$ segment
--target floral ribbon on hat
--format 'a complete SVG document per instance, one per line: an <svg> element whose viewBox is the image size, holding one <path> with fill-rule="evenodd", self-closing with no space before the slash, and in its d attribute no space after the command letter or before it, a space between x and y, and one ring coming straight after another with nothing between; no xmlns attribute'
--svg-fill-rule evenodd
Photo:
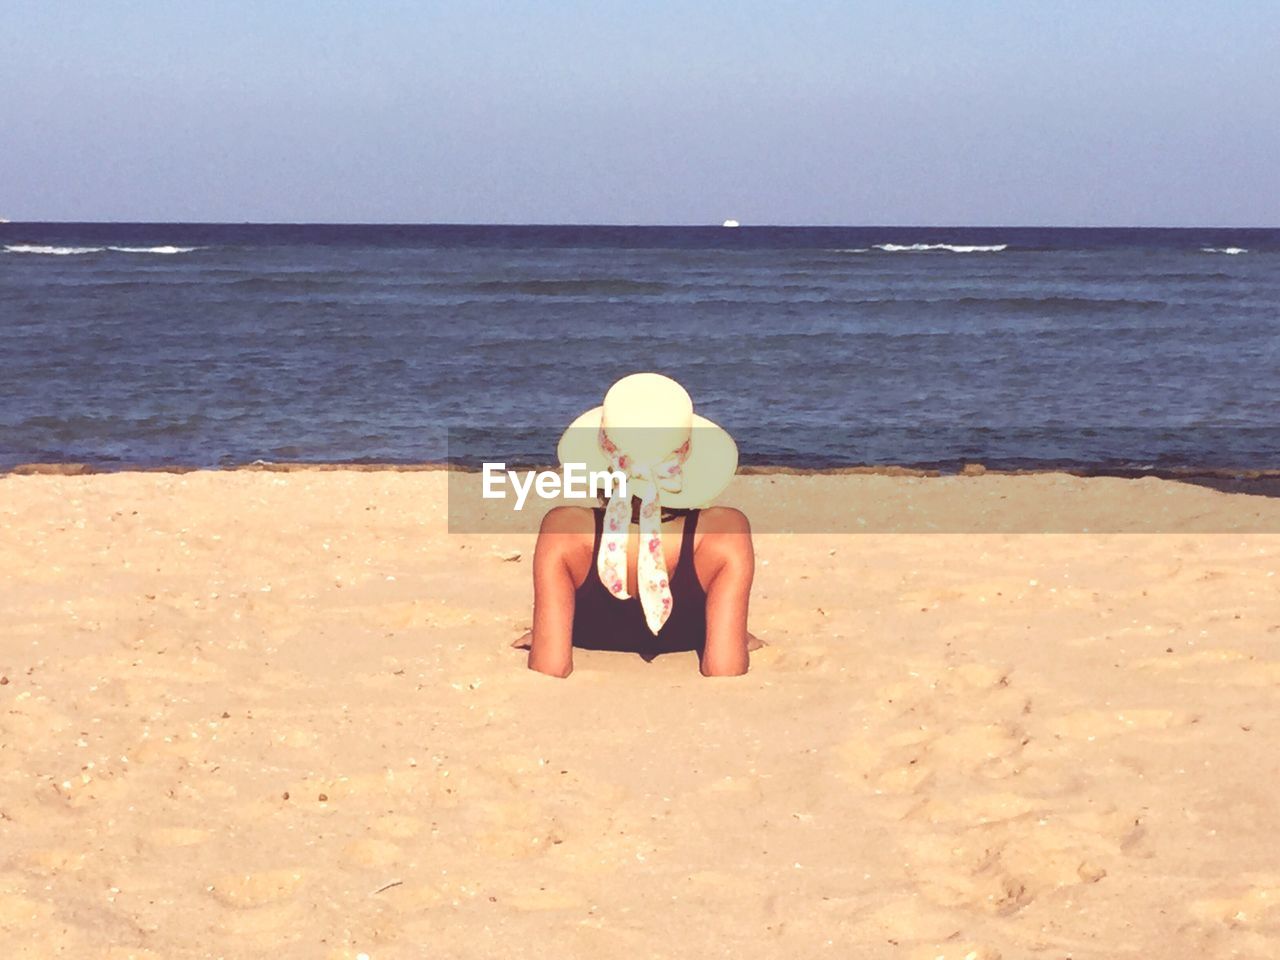
<svg viewBox="0 0 1280 960"><path fill-rule="evenodd" d="M627 477L626 494L621 493L621 483L615 489L606 508L597 568L598 575L605 587L614 597L624 600L629 598L626 588L626 548L631 515L631 496L638 495L641 501L639 516L640 538L637 565L637 587L647 626L653 634L657 635L672 612L672 599L661 539L660 495L662 491L679 492L683 487L683 466L689 455L690 439L686 441L664 460L653 464L640 464L621 452L608 435L602 422L598 434L598 444L614 471L622 473Z"/></svg>

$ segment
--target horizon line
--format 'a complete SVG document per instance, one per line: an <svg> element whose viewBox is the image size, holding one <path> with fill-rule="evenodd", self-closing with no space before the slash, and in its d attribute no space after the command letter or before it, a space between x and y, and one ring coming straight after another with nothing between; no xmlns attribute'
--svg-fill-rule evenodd
<svg viewBox="0 0 1280 960"><path fill-rule="evenodd" d="M689 229L745 230L760 229L903 229L1122 230L1278 230L1280 225L1197 225L1069 224L957 223L897 223L838 224L830 223L740 223L736 226L705 222L660 223L600 222L533 222L430 221L298 220L133 220L111 219L71 220L25 220L0 220L0 226L79 225L230 226L266 226L429 227L572 228Z"/></svg>

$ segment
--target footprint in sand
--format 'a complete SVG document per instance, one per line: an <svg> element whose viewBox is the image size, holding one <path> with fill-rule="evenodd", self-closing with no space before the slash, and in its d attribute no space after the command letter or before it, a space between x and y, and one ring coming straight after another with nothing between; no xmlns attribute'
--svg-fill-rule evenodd
<svg viewBox="0 0 1280 960"><path fill-rule="evenodd" d="M932 824L961 824L965 826L1004 822L1030 816L1041 809L1042 801L1011 793L953 795L927 798L902 819L923 821Z"/></svg>
<svg viewBox="0 0 1280 960"><path fill-rule="evenodd" d="M382 898L395 910L402 913L416 913L437 905L445 901L446 895L437 887L431 884L418 883L397 885L377 895Z"/></svg>
<svg viewBox="0 0 1280 960"><path fill-rule="evenodd" d="M1047 724L1050 733L1063 737L1089 740L1120 735L1128 732L1172 729L1189 725L1198 721L1199 715L1185 710L1146 708L1119 710L1083 709L1057 717L1049 718Z"/></svg>
<svg viewBox="0 0 1280 960"><path fill-rule="evenodd" d="M398 845L385 840L374 838L364 838L347 844L343 849L342 862L347 865L365 868L375 868L384 867L400 862L404 853Z"/></svg>
<svg viewBox="0 0 1280 960"><path fill-rule="evenodd" d="M1018 751L1026 737L1016 726L1006 723L962 723L940 733L928 743L928 753L937 762L945 763L954 768L962 767L976 771L990 761L1004 758Z"/></svg>
<svg viewBox="0 0 1280 960"><path fill-rule="evenodd" d="M904 955L903 960L1002 960L1002 954L992 946L963 941L956 942L937 942L914 945Z"/></svg>
<svg viewBox="0 0 1280 960"><path fill-rule="evenodd" d="M86 859L86 853L66 848L48 848L30 851L23 859L23 864L28 871L43 876L50 876L78 871L84 867Z"/></svg>
<svg viewBox="0 0 1280 960"><path fill-rule="evenodd" d="M502 897L501 903L510 908L528 912L535 912L565 910L580 910L588 906L587 897L572 891L544 887L521 890Z"/></svg>
<svg viewBox="0 0 1280 960"><path fill-rule="evenodd" d="M835 776L879 794L910 796L921 792L929 786L934 776L932 768L920 762L927 754L927 737L921 739L916 731L910 731L884 740L872 732L863 733L835 746L831 752Z"/></svg>
<svg viewBox="0 0 1280 960"><path fill-rule="evenodd" d="M288 747L299 749L307 749L314 748L319 740L318 735L312 731L296 728L277 735L276 742Z"/></svg>
<svg viewBox="0 0 1280 960"><path fill-rule="evenodd" d="M1252 661L1245 664L1240 664L1238 668L1227 681L1240 686L1261 687L1280 686L1280 662L1268 661Z"/></svg>
<svg viewBox="0 0 1280 960"><path fill-rule="evenodd" d="M524 859L542 855L555 845L559 839L554 830L545 826L522 828L515 826L509 826L481 831L473 836L473 841L477 849L492 858L507 860Z"/></svg>
<svg viewBox="0 0 1280 960"><path fill-rule="evenodd" d="M47 920L52 913L52 906L47 903L36 900L15 892L0 892L0 931L13 931L38 926Z"/></svg>
<svg viewBox="0 0 1280 960"><path fill-rule="evenodd" d="M410 816L398 814L386 814L377 818L372 825L372 830L382 836L395 840L411 839L421 833L424 828L424 824L422 820Z"/></svg>
<svg viewBox="0 0 1280 960"><path fill-rule="evenodd" d="M901 765L893 766L874 776L870 781L879 792L891 794L911 794L923 792L934 781L934 773L929 766L918 763L914 758Z"/></svg>
<svg viewBox="0 0 1280 960"><path fill-rule="evenodd" d="M149 764L174 760L185 761L198 760L207 748L203 741L187 737L149 738L130 753L134 764ZM180 768L186 764L180 763L176 765Z"/></svg>
<svg viewBox="0 0 1280 960"><path fill-rule="evenodd" d="M674 880L671 893L678 893L681 901L696 904L704 904L711 909L720 909L725 902L734 902L753 915L763 912L766 898L752 881L732 872L719 870L699 870L691 873L682 880Z"/></svg>
<svg viewBox="0 0 1280 960"><path fill-rule="evenodd" d="M391 629L406 629L421 621L424 615L424 607L419 600L382 603L366 609L366 614L372 622Z"/></svg>
<svg viewBox="0 0 1280 960"><path fill-rule="evenodd" d="M41 790L37 796L44 801L59 800L69 808L80 809L108 801L120 800L129 788L125 778L110 770L92 771L82 770L64 779L54 781L54 792Z"/></svg>
<svg viewBox="0 0 1280 960"><path fill-rule="evenodd" d="M226 906L239 909L247 909L288 901L303 883L304 875L301 870L276 869L254 873L225 875L214 880L208 887L208 892L219 902Z"/></svg>
<svg viewBox="0 0 1280 960"><path fill-rule="evenodd" d="M438 808L449 808L457 805L457 782L442 777L436 771L419 768L387 769L382 773L361 774L324 779L308 779L291 783L284 789L294 801L312 802L316 812L333 812L342 808L342 801L354 798L367 797L409 799ZM325 801L318 800L323 794Z"/></svg>
<svg viewBox="0 0 1280 960"><path fill-rule="evenodd" d="M1237 887L1227 894L1196 900L1190 906L1191 915L1201 922L1272 933L1280 935L1280 874L1255 874L1241 878L1248 884L1242 888Z"/></svg>
<svg viewBox="0 0 1280 960"><path fill-rule="evenodd" d="M888 956L925 960L933 960L940 956L953 960L962 960L972 953L975 960L1000 960L1000 954L991 947L954 938L957 926L955 913L914 895L909 898L894 900L860 914L847 929L847 935L868 943L894 943L896 948ZM847 905L841 904L842 912L848 909Z"/></svg>
<svg viewBox="0 0 1280 960"><path fill-rule="evenodd" d="M796 645L788 644L763 646L752 653L753 664L781 673L792 672L821 672L825 666L830 651L826 647L814 645Z"/></svg>
<svg viewBox="0 0 1280 960"><path fill-rule="evenodd" d="M1130 854L1142 831L1132 814L1115 808L1084 810L1085 781L1078 773L1036 763L1037 744L1025 727L1035 724L1028 699L1014 688L1008 669L998 664L962 664L942 669L939 664L912 663L911 678L884 690L901 710L834 749L835 772L887 796L883 816L899 815L898 839L909 876L922 901L943 910L964 909L1009 916L1057 889L1100 882L1115 859ZM1131 710L1127 711L1082 711L1059 720L1055 728L1082 737L1143 727L1171 727L1193 718L1173 711ZM988 946L940 941L933 956L947 956L994 950ZM914 938L928 937L931 933L916 929Z"/></svg>
<svg viewBox="0 0 1280 960"><path fill-rule="evenodd" d="M1106 851L1095 851L1088 839L1060 830L1029 832L1024 822L987 829L979 828L946 838L921 838L903 843L911 859L909 869L923 895L937 905L955 908L975 908L998 916L1017 912L1041 896L1061 888L1096 882L1107 876L1102 861Z"/></svg>
<svg viewBox="0 0 1280 960"><path fill-rule="evenodd" d="M1196 674L1203 668L1217 666L1249 659L1249 655L1242 651L1228 648L1219 648L1196 650L1180 650L1175 646L1176 653L1167 653L1161 657L1152 657L1134 662L1136 667L1163 672L1176 672L1190 670Z"/></svg>
<svg viewBox="0 0 1280 960"><path fill-rule="evenodd" d="M1143 848L1147 839L1147 831L1140 813L1133 809L1124 809L1108 803L1093 803L1086 809L1059 811L1053 815L1063 826L1083 835L1095 838L1099 845L1111 845L1115 850L1130 855L1146 856Z"/></svg>
<svg viewBox="0 0 1280 960"><path fill-rule="evenodd" d="M1012 667L1005 665L973 662L957 664L951 668L950 673L955 682L973 690L988 690L1009 687Z"/></svg>
<svg viewBox="0 0 1280 960"><path fill-rule="evenodd" d="M1202 650L1187 650L1180 645L1163 655L1136 661L1135 667L1153 673L1169 677L1180 683L1224 684L1251 687L1267 687L1280 685L1280 662L1257 659L1244 651L1227 648L1218 648Z"/></svg>
<svg viewBox="0 0 1280 960"><path fill-rule="evenodd" d="M863 781L882 794L914 794L923 792L935 782L937 774L978 776L988 780L1009 778L1020 772L1022 765L1017 757L1028 740L1019 726L1006 723L960 723L949 728L930 727L910 729L882 737L868 735L852 739L835 750L846 777Z"/></svg>
<svg viewBox="0 0 1280 960"><path fill-rule="evenodd" d="M279 940L286 932L292 933L296 936L298 931L305 929L307 911L300 902L278 903L255 908L236 911L219 919L220 930L233 936L273 935L273 939Z"/></svg>
<svg viewBox="0 0 1280 960"><path fill-rule="evenodd" d="M210 831L196 828L176 827L164 827L151 830L146 834L147 841L156 847L185 847L197 845L206 841L210 835Z"/></svg>
<svg viewBox="0 0 1280 960"><path fill-rule="evenodd" d="M472 608L464 606L457 607L441 603L422 607L411 622L437 628L461 627L471 625L476 622L476 611Z"/></svg>
<svg viewBox="0 0 1280 960"><path fill-rule="evenodd" d="M946 704L948 715L974 719L993 716L1010 717L1030 711L1029 701L1012 690L1011 670L1007 665L982 663L949 663L935 659L910 661L905 666L909 675L876 689L876 700L888 715L897 716L937 713L940 704Z"/></svg>

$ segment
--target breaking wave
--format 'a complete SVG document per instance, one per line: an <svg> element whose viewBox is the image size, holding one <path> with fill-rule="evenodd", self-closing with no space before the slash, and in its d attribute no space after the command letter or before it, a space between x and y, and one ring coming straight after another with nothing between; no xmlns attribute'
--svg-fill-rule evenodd
<svg viewBox="0 0 1280 960"><path fill-rule="evenodd" d="M1210 247L1202 247L1200 251L1208 253L1214 253L1230 255L1236 255L1243 254L1248 252L1247 248L1233 247L1218 248Z"/></svg>
<svg viewBox="0 0 1280 960"><path fill-rule="evenodd" d="M144 253L168 255L192 252L204 248L198 247L180 247L168 245L151 247L131 247L113 246L106 248L112 251L128 253Z"/></svg>
<svg viewBox="0 0 1280 960"><path fill-rule="evenodd" d="M935 244L916 244L904 245L887 243L875 245L876 249L886 252L914 252L945 251L957 253L1000 252L1007 248L1008 244L980 245L966 245L941 243Z"/></svg>
<svg viewBox="0 0 1280 960"><path fill-rule="evenodd" d="M148 247L124 247L120 246L96 247L57 246L24 244L16 244L3 247L6 253L62 256L98 253L108 251L137 254L156 254L167 255L187 253L204 248L198 247L182 247L167 245Z"/></svg>
<svg viewBox="0 0 1280 960"><path fill-rule="evenodd" d="M4 249L6 253L51 255L60 256L94 253L104 251L104 247L66 247L17 244L19 245L6 245Z"/></svg>

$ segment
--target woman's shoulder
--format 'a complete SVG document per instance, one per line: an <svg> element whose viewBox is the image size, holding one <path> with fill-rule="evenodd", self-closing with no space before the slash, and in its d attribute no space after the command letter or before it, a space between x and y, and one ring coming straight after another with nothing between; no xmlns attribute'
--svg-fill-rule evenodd
<svg viewBox="0 0 1280 960"><path fill-rule="evenodd" d="M546 562L568 564L574 572L576 582L582 582L582 569L589 561L594 542L594 519L590 508L563 506L553 508L544 515L537 540L535 554Z"/></svg>
<svg viewBox="0 0 1280 960"><path fill-rule="evenodd" d="M731 507L710 507L702 509L699 513L697 530L701 534L710 534L715 535L724 534L749 535L751 531L749 520L742 511Z"/></svg>
<svg viewBox="0 0 1280 960"><path fill-rule="evenodd" d="M558 506L552 508L544 515L540 529L540 534L594 534L595 520L592 508L571 506Z"/></svg>
<svg viewBox="0 0 1280 960"><path fill-rule="evenodd" d="M694 547L697 573L705 589L725 571L737 571L749 581L754 564L754 552L749 521L743 511L727 507L711 507L700 510Z"/></svg>
<svg viewBox="0 0 1280 960"><path fill-rule="evenodd" d="M740 562L753 555L750 524L745 514L736 508L722 507L710 507L700 511L697 526L697 535L694 548L698 555L730 562Z"/></svg>

